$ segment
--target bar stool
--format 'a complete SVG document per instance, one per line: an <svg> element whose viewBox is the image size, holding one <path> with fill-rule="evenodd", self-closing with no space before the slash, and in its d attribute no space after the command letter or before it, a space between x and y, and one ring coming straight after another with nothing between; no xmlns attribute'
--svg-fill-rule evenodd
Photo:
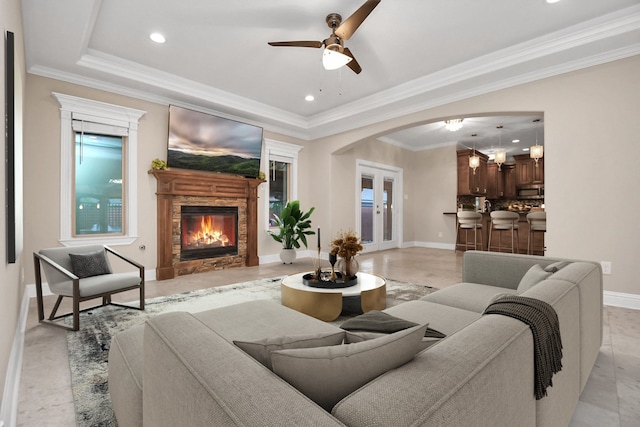
<svg viewBox="0 0 640 427"><path fill-rule="evenodd" d="M493 231L499 232L498 239L498 252L501 252L501 248L502 232L507 231L511 231L511 253L518 253L518 241L519 243L518 228L519 214L514 212L506 211L494 211L490 213L491 219L491 226L489 232L488 250L492 252L492 246L491 244Z"/></svg>
<svg viewBox="0 0 640 427"><path fill-rule="evenodd" d="M533 212L529 213L526 217L529 224L529 232L528 239L527 254L532 254L533 252L532 246L535 235L535 233L543 233L543 237L546 230L546 212L541 211L539 212ZM544 236L541 251L544 256L545 245L544 247Z"/></svg>
<svg viewBox="0 0 640 427"><path fill-rule="evenodd" d="M478 240L480 241L479 246L482 251L482 214L471 211L459 211L457 214L458 223L457 228L457 235L456 248L463 245L465 250L472 248L476 250L478 249ZM473 237L474 239L473 244L469 244L468 233L472 229L474 233ZM464 246L460 241L460 237L461 230L465 230L465 241Z"/></svg>

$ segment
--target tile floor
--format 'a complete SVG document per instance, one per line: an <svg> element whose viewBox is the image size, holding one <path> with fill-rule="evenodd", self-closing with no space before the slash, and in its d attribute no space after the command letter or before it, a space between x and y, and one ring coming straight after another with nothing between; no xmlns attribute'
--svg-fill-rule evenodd
<svg viewBox="0 0 640 427"><path fill-rule="evenodd" d="M611 307L603 307L604 342L594 369L582 394L570 427L640 427L640 311ZM19 399L18 426L57 427L75 425L74 407L71 390L65 331L37 324L35 297L31 302L27 323ZM461 275L462 255L453 251L422 248L397 249L359 256L361 271L376 273L393 279L423 284L441 288L459 282ZM147 297L151 298L185 291L229 284L259 278L274 277L312 269L311 259L302 259L289 266L277 263L245 268L238 268L177 278L160 282L152 281L147 283ZM132 292L117 297L119 301L137 300L137 295Z"/></svg>

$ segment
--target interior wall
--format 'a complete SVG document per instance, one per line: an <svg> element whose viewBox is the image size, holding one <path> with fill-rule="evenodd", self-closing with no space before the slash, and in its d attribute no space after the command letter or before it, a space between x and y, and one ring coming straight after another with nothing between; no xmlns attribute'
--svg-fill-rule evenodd
<svg viewBox="0 0 640 427"><path fill-rule="evenodd" d="M640 56L633 57L444 105L315 141L319 145L332 152L339 152L355 142L364 141L407 126L454 116L469 116L492 112L543 111L545 119L545 202L548 215L548 230L546 234L547 255L612 262L612 274L603 277L605 290L615 292L640 295L640 283L635 266L640 227L629 226L629 214L640 210L640 200L635 196L640 178L640 169L632 165L640 155L636 136L640 134L640 66ZM338 222L342 220L342 213L332 212L332 218ZM332 185L333 192L337 192L341 186ZM332 199L341 199L339 194L332 194Z"/></svg>
<svg viewBox="0 0 640 427"><path fill-rule="evenodd" d="M3 189L0 196L2 207L0 211L0 274L3 279L0 285L0 323L2 327L0 331L0 395L4 394L5 381L7 377L13 343L16 332L24 289L22 278L26 250L13 264L7 264L7 256L6 243L7 239L6 226L7 220L5 208L6 204L6 180L5 167L0 175L0 187ZM0 111L4 122L6 111L5 106L6 100L5 81L6 31L14 32L15 59L15 66L16 79L20 82L25 82L26 78L25 67L23 33L19 0L0 0L0 26L3 40L0 47L0 56L2 64L0 68L0 90L1 96ZM22 84L15 89L16 104L24 106L24 85ZM7 152L3 149L0 154L1 164L5 164ZM22 165L16 164L16 171L22 170ZM16 111L16 116L22 115L24 111ZM5 146L4 131L1 144ZM19 134L21 129L17 129L16 138ZM21 144L21 140L16 140L16 144ZM4 408L0 418L4 416ZM18 222L22 218L17 218Z"/></svg>
<svg viewBox="0 0 640 427"><path fill-rule="evenodd" d="M406 237L413 241L414 245L447 249L453 249L456 236L456 219L454 215L444 215L445 212L456 212L457 174L457 161L455 144L411 153L408 180L412 185L408 194L405 204L411 207L413 222L413 234Z"/></svg>
<svg viewBox="0 0 640 427"><path fill-rule="evenodd" d="M298 190L297 198L300 202L301 209L306 212L314 205L310 195L309 182L313 179L313 175L309 173L311 167L310 163L309 142L266 131L265 132L265 138L281 142L289 143L303 147L298 154ZM277 258L276 256L282 248L282 244L277 242L268 234L265 219L270 213L265 209L263 201L269 197L267 184L263 184L258 187L258 253L259 257ZM322 211L317 208L311 216L311 218L314 228L321 225L321 219ZM264 172L268 174L268 166L263 161L263 166ZM316 246L309 242L314 240L313 238L308 241L310 249ZM301 251L305 250L302 246Z"/></svg>
<svg viewBox="0 0 640 427"><path fill-rule="evenodd" d="M28 125L25 131L25 157L27 161L25 167L25 222L28 226L25 233L25 253L31 253L45 247L59 246L60 228L60 106L51 93L56 92L147 111L140 119L138 133L138 238L132 245L116 246L117 250L143 264L149 270L155 269L157 262L157 249L156 178L148 174L153 158L167 159L168 106L145 101L34 75L27 75L27 108L25 121ZM304 207L309 204L308 154L304 148L299 154L299 197ZM278 254L280 246L267 235L264 221L258 220L258 239L259 255ZM304 146L309 143L265 131L265 138ZM266 213L260 201L267 197L265 184L258 187L258 217L263 218ZM26 284L35 283L33 268L30 264L25 272ZM42 212L45 208L47 212L47 220L43 221ZM146 247L141 251L140 246Z"/></svg>
<svg viewBox="0 0 640 427"><path fill-rule="evenodd" d="M52 92L60 93L147 111L139 121L137 178L138 182L138 238L132 245L116 246L117 250L143 264L149 269L156 267L156 179L147 173L154 158L166 159L167 151L168 107L119 95L29 74L27 80L25 147L25 225L25 253L31 253L42 248L59 246L60 230L60 107ZM25 271L25 283L34 283L34 271L32 266ZM45 221L42 213L44 209L47 213Z"/></svg>
<svg viewBox="0 0 640 427"><path fill-rule="evenodd" d="M409 161L411 153L405 149L374 139L369 139L358 143L338 152L328 153L331 175L326 178L331 180L331 192L325 192L325 200L330 199L332 208L325 210L324 215L328 215L331 219L329 224L329 233L326 244L330 244L328 240L341 230L355 229L356 219L356 200L360 199L357 190L359 184L356 175L356 160L364 160L379 164L401 168L403 172L403 182L407 182ZM403 241L413 235L412 222L407 217L409 210L405 204L403 211ZM401 197L405 197L407 193L404 187Z"/></svg>

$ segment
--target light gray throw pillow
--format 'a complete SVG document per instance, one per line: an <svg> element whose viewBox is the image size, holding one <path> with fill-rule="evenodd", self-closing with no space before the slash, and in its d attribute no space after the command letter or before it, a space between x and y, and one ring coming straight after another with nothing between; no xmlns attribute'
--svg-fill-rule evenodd
<svg viewBox="0 0 640 427"><path fill-rule="evenodd" d="M565 261L558 261L547 266L543 269L547 272L555 273L556 272L568 265L571 262Z"/></svg>
<svg viewBox="0 0 640 427"><path fill-rule="evenodd" d="M342 344L345 336L344 330L330 334L322 333L273 337L266 338L255 341L251 341L233 340L234 344L252 357L268 368L272 370L271 357L271 352L278 350L320 347L338 345Z"/></svg>
<svg viewBox="0 0 640 427"><path fill-rule="evenodd" d="M412 360L424 335L428 325L417 326L375 339L347 345L303 349L283 350L271 352L271 360L274 372L326 410L329 411L343 398L380 375Z"/></svg>
<svg viewBox="0 0 640 427"><path fill-rule="evenodd" d="M538 283L544 280L552 274L552 272L545 271L539 264L535 264L528 270L522 278L518 286L517 290L519 294L523 293Z"/></svg>

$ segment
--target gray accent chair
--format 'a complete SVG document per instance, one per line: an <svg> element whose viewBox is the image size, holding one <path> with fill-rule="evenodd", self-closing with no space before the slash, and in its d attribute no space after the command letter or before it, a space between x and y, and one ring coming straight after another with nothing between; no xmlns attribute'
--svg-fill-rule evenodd
<svg viewBox="0 0 640 427"><path fill-rule="evenodd" d="M99 245L87 245L81 246L44 249L34 253L34 262L39 323L45 323L75 331L79 330L80 312L111 304L117 306L135 309L144 310L145 281L144 274L144 266L124 256L107 246ZM101 250L105 251L106 266L109 272L104 274L81 278L74 274L70 254L87 255ZM140 293L140 300L139 307L114 303L111 299L111 294L137 289ZM58 295L57 300L49 317L45 320L41 269L44 271L47 283L52 293ZM112 272L108 254L111 254L138 269L138 274ZM64 297L72 298L72 312L61 315L56 315L62 301ZM80 303L89 300L102 297L102 304L80 310ZM73 316L73 323L71 327L59 320L71 315Z"/></svg>

